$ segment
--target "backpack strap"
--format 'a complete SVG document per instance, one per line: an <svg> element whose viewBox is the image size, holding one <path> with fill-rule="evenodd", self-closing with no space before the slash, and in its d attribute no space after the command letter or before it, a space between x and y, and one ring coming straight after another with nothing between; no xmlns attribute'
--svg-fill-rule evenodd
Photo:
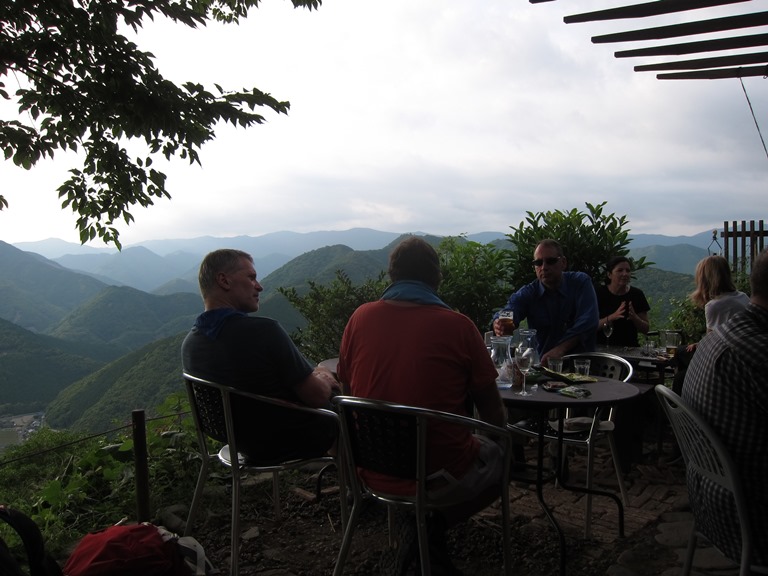
<svg viewBox="0 0 768 576"><path fill-rule="evenodd" d="M63 576L61 569L54 559L46 552L42 535L38 527L34 521L20 511L8 508L0 504L0 518L12 527L19 535L25 548L29 562L30 576Z"/></svg>

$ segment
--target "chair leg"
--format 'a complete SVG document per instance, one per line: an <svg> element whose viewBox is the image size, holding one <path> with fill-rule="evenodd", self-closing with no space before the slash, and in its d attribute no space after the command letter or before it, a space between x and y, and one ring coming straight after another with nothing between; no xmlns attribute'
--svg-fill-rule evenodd
<svg viewBox="0 0 768 576"><path fill-rule="evenodd" d="M502 541L503 552L504 570L505 576L512 576L511 540L510 517L509 486L508 480L502 488L501 498L502 520L502 530L503 543Z"/></svg>
<svg viewBox="0 0 768 576"><path fill-rule="evenodd" d="M272 481L273 487L273 496L274 516L275 520L279 522L281 519L281 505L280 500L279 477L279 472L276 471L272 473L273 475Z"/></svg>
<svg viewBox="0 0 768 576"><path fill-rule="evenodd" d="M594 446L591 441L588 445L587 465L586 478L586 487L587 491L585 499L585 519L584 538L587 539L591 538L592 505L592 496L591 492L593 483Z"/></svg>
<svg viewBox="0 0 768 576"><path fill-rule="evenodd" d="M347 523L349 519L348 487L350 484L347 478L346 466L340 454L336 459L336 463L339 485L340 508L342 531L346 528Z"/></svg>
<svg viewBox="0 0 768 576"><path fill-rule="evenodd" d="M625 508L629 505L629 499L619 461L618 455L618 451L613 434L608 431L607 437L616 474L621 496L622 502Z"/></svg>
<svg viewBox="0 0 768 576"><path fill-rule="evenodd" d="M389 547L394 548L397 543L396 536L397 530L395 524L395 520L394 516L395 512L394 507L388 504L387 509L387 517L388 535Z"/></svg>
<svg viewBox="0 0 768 576"><path fill-rule="evenodd" d="M422 509L417 509L416 515L417 531L421 571L421 575L431 574L431 566L429 548L429 543L426 519L426 512Z"/></svg>
<svg viewBox="0 0 768 576"><path fill-rule="evenodd" d="M209 466L209 458L203 457L192 501L185 526L184 535L187 536L191 535L194 522L196 519L205 485L207 481Z"/></svg>
<svg viewBox="0 0 768 576"><path fill-rule="evenodd" d="M693 563L693 559L697 545L698 536L696 532L695 521L689 537L688 547L686 553L684 564L681 572L682 576L689 576Z"/></svg>
<svg viewBox="0 0 768 576"><path fill-rule="evenodd" d="M231 523L231 549L230 572L230 576L239 576L239 554L240 532L239 524L240 504L240 472L236 461L232 468L232 500Z"/></svg>
<svg viewBox="0 0 768 576"><path fill-rule="evenodd" d="M344 530L342 542L334 569L333 576L342 576L344 567L348 553L351 544L362 506L362 498L355 496L355 502L354 502Z"/></svg>

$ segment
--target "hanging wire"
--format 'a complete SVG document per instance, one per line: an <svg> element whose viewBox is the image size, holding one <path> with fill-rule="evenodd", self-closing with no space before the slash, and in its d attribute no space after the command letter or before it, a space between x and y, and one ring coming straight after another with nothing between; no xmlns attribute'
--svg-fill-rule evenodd
<svg viewBox="0 0 768 576"><path fill-rule="evenodd" d="M768 149L764 140L756 117L750 100L743 82L743 78L739 77L742 89L746 99L755 124L767 158L768 158Z"/></svg>

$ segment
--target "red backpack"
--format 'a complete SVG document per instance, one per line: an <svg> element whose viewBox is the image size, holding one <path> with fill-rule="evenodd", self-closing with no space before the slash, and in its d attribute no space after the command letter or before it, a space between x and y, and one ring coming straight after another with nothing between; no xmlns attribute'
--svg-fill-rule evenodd
<svg viewBox="0 0 768 576"><path fill-rule="evenodd" d="M88 534L80 541L66 563L63 570L65 576L189 576L191 573L178 549L175 540L166 538L155 525L147 524L112 526L99 532Z"/></svg>

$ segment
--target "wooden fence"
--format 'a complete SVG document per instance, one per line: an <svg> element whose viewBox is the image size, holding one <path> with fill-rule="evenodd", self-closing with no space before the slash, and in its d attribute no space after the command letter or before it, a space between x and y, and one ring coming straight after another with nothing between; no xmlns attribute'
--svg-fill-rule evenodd
<svg viewBox="0 0 768 576"><path fill-rule="evenodd" d="M751 270L751 264L754 259L765 247L765 240L768 236L763 220L753 221L730 222L725 221L721 235L724 241L723 256L731 263L731 267L734 272L748 274Z"/></svg>

